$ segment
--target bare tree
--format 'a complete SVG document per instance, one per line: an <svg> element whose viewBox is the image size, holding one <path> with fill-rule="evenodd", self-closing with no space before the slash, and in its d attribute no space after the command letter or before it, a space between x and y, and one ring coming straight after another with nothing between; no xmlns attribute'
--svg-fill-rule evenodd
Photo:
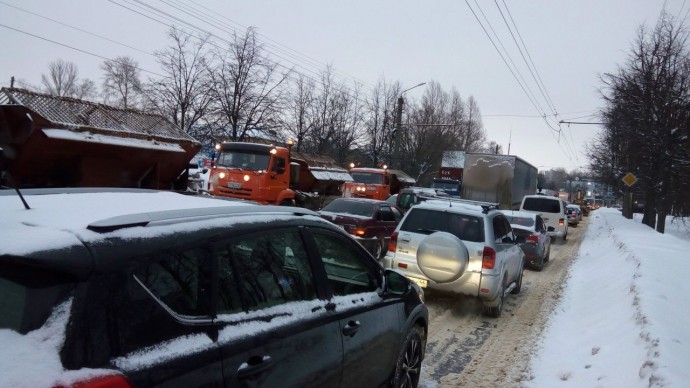
<svg viewBox="0 0 690 388"><path fill-rule="evenodd" d="M602 93L607 106L602 113L606 128L600 137L601 141L591 146L589 150L592 156L590 167L596 178L612 186L624 189L619 179L628 171L638 176L637 190L645 199L644 223L664 233L666 214L687 215L690 211L690 199L687 189L690 185L689 140L686 132L690 126L688 110L690 106L690 53L688 49L688 33L683 27L677 27L674 18L663 12L656 27L650 32L641 27L630 54L628 63L613 74L605 74L602 78L606 88Z"/></svg>
<svg viewBox="0 0 690 388"><path fill-rule="evenodd" d="M45 93L62 97L70 97L82 99L92 97L95 93L95 83L89 79L79 80L77 66L73 63L59 59L49 64L49 70L48 74L42 74L41 78Z"/></svg>
<svg viewBox="0 0 690 388"><path fill-rule="evenodd" d="M277 71L278 64L269 60L263 53L263 49L256 38L256 34L254 28L249 28L243 36L234 35L233 41L229 45L226 50L217 49L214 53L214 65L208 69L211 79L211 90L216 110L226 125L224 131L226 137L232 140L243 140L250 129L265 129L265 125L276 119L282 92L280 87L288 78L288 72L281 74Z"/></svg>
<svg viewBox="0 0 690 388"><path fill-rule="evenodd" d="M116 105L125 108L137 106L137 97L141 91L140 72L137 62L131 57L122 56L114 59L104 61L100 68L104 71L103 91L106 98L106 102L111 99L114 99Z"/></svg>
<svg viewBox="0 0 690 388"><path fill-rule="evenodd" d="M315 91L315 83L312 79L300 74L292 82L293 89L286 99L285 107L281 112L279 121L287 135L296 141L296 151L301 152L306 135L313 129L316 124L316 117L314 117Z"/></svg>
<svg viewBox="0 0 690 388"><path fill-rule="evenodd" d="M394 127L395 109L397 98L400 93L400 82L389 83L384 79L380 79L365 103L365 120L366 134L368 141L366 147L366 151L370 156L374 166L378 165L380 160L385 160L385 152L391 153L392 136Z"/></svg>
<svg viewBox="0 0 690 388"><path fill-rule="evenodd" d="M146 99L145 103L148 108L168 117L182 130L193 135L203 143L205 139L201 139L193 134L197 125L207 118L209 104L211 103L212 97L208 80L206 47L208 43L208 37L197 38L183 31L173 28L167 33L171 43L166 49L156 52L157 60L161 67L164 77L160 79L150 79L145 88Z"/></svg>

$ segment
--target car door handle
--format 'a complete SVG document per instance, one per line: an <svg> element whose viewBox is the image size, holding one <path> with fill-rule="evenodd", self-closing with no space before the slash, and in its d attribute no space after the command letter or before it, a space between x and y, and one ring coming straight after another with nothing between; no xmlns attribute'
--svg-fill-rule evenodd
<svg viewBox="0 0 690 388"><path fill-rule="evenodd" d="M359 321L349 321L347 325L342 329L343 334L347 336L352 337L356 334L359 329L361 325Z"/></svg>
<svg viewBox="0 0 690 388"><path fill-rule="evenodd" d="M246 379L257 375L267 371L275 365L274 362L270 356L265 356L261 357L257 356L253 356L248 360L240 365L237 371L237 379Z"/></svg>

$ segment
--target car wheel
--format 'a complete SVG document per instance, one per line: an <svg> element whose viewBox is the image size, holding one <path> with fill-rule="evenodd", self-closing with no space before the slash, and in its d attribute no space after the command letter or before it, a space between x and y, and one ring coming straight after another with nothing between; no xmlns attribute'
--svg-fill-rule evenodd
<svg viewBox="0 0 690 388"><path fill-rule="evenodd" d="M398 357L391 381L390 386L396 388L414 388L418 386L421 372L421 366L424 355L425 347L425 340L422 327L415 325L408 333L403 344L401 351Z"/></svg>
<svg viewBox="0 0 690 388"><path fill-rule="evenodd" d="M567 232L566 232L563 237L562 239L564 243L567 239Z"/></svg>
<svg viewBox="0 0 690 388"><path fill-rule="evenodd" d="M373 253L374 257L378 260L379 259L383 256L383 245L380 239L377 239L377 240L375 244Z"/></svg>
<svg viewBox="0 0 690 388"><path fill-rule="evenodd" d="M511 292L513 294L519 294L521 291L524 269L524 262L520 269L518 277L516 280L516 285Z"/></svg>
<svg viewBox="0 0 690 388"><path fill-rule="evenodd" d="M506 287L505 284L505 278L503 284L499 293L499 295L495 301L497 305L491 306L484 305L484 314L490 317L497 318L501 316L504 300L504 295Z"/></svg>
<svg viewBox="0 0 690 388"><path fill-rule="evenodd" d="M550 260L550 245L546 254L543 259L542 264L542 266L547 262Z"/></svg>

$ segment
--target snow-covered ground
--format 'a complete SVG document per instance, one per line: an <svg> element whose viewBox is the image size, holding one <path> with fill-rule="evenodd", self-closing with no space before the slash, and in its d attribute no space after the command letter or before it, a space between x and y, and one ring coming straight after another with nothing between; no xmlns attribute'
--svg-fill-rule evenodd
<svg viewBox="0 0 690 388"><path fill-rule="evenodd" d="M690 220L667 220L666 234L661 234L640 223L642 216L636 214L633 220L625 219L618 210L603 208L590 214L589 225L578 255L573 262L561 299L549 320L535 354L530 361L530 379L522 384L527 387L690 387L690 235Z"/></svg>

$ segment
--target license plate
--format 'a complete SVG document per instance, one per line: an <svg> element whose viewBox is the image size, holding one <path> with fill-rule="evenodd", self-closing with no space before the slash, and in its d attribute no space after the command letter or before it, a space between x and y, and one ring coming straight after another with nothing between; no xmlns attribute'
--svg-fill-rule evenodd
<svg viewBox="0 0 690 388"><path fill-rule="evenodd" d="M228 188L233 189L240 189L242 188L242 184L237 182L229 182L228 184Z"/></svg>
<svg viewBox="0 0 690 388"><path fill-rule="evenodd" d="M426 288L428 284L427 280L408 276L408 279L420 286L420 287L425 288Z"/></svg>

